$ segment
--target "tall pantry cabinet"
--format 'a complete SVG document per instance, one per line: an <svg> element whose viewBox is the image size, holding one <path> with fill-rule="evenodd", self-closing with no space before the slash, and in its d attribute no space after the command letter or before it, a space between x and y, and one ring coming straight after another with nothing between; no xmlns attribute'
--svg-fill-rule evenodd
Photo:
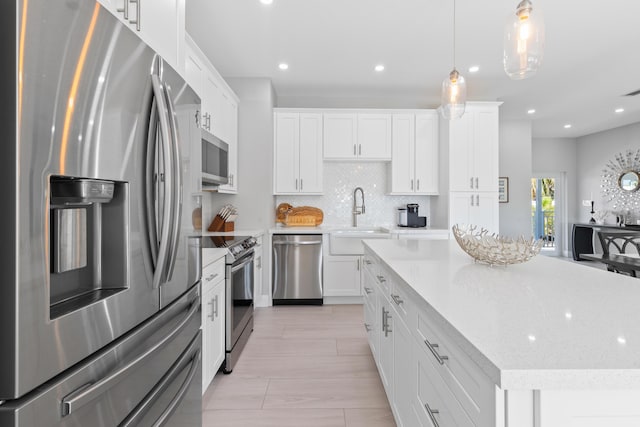
<svg viewBox="0 0 640 427"><path fill-rule="evenodd" d="M492 233L499 233L498 184L499 164L499 102L468 102L462 119L441 120L441 144L448 150L449 164L449 227L458 224L473 225L487 229Z"/></svg>

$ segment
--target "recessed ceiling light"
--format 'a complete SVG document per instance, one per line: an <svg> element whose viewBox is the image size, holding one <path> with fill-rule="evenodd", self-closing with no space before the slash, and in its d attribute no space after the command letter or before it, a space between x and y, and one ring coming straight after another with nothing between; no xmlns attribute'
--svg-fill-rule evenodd
<svg viewBox="0 0 640 427"><path fill-rule="evenodd" d="M566 129L568 129L572 127L572 125L570 124L565 124L564 127Z"/></svg>
<svg viewBox="0 0 640 427"><path fill-rule="evenodd" d="M537 111L534 109L529 109L527 112L527 114L533 114Z"/></svg>
<svg viewBox="0 0 640 427"><path fill-rule="evenodd" d="M273 0L260 0L261 3L265 5L271 5L273 2Z"/></svg>
<svg viewBox="0 0 640 427"><path fill-rule="evenodd" d="M621 113L625 111L624 108L617 108L616 110L615 108L615 113Z"/></svg>
<svg viewBox="0 0 640 427"><path fill-rule="evenodd" d="M376 65L374 69L375 69L376 72L380 72L384 71L385 67L385 66L381 64L377 64L379 65Z"/></svg>
<svg viewBox="0 0 640 427"><path fill-rule="evenodd" d="M287 70L289 67L290 66L286 63L280 63L278 66L280 70Z"/></svg>
<svg viewBox="0 0 640 427"><path fill-rule="evenodd" d="M479 66L474 66L476 65L472 66L471 66L468 71L471 73L475 73L479 71Z"/></svg>

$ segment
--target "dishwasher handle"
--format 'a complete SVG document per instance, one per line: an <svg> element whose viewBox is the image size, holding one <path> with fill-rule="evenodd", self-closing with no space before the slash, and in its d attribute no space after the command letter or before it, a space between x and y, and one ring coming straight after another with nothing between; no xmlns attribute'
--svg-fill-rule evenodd
<svg viewBox="0 0 640 427"><path fill-rule="evenodd" d="M323 241L302 241L298 242L292 241L273 241L273 245L288 245L293 246L314 245L321 245Z"/></svg>

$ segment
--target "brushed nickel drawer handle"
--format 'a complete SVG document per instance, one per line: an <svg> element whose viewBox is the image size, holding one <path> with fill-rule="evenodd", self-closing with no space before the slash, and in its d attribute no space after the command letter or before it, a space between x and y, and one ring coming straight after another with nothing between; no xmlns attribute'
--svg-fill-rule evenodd
<svg viewBox="0 0 640 427"><path fill-rule="evenodd" d="M390 295L392 299L398 306L404 303L404 301L399 297L401 296L397 295L392 294Z"/></svg>
<svg viewBox="0 0 640 427"><path fill-rule="evenodd" d="M205 280L208 282L213 280L214 279L218 276L218 273L214 273L214 274L209 275Z"/></svg>
<svg viewBox="0 0 640 427"><path fill-rule="evenodd" d="M439 364L444 365L444 361L449 359L448 356L442 356L438 353L437 349L439 348L438 344L432 344L426 339L425 338L424 342L432 353L439 363Z"/></svg>
<svg viewBox="0 0 640 427"><path fill-rule="evenodd" d="M366 323L364 323L365 328L366 332L370 332L372 329L371 325L370 325Z"/></svg>
<svg viewBox="0 0 640 427"><path fill-rule="evenodd" d="M429 405L425 402L424 406L427 411L428 414L431 421L435 427L439 427L439 423L437 421L435 417L436 414L439 414L439 410L435 409L431 409Z"/></svg>
<svg viewBox="0 0 640 427"><path fill-rule="evenodd" d="M366 294L370 294L374 291L372 289L368 287L364 287L365 292Z"/></svg>

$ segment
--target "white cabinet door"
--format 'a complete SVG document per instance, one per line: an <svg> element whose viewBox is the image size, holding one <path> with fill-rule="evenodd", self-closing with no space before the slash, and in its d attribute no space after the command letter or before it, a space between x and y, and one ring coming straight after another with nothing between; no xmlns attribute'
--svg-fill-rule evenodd
<svg viewBox="0 0 640 427"><path fill-rule="evenodd" d="M300 123L299 127L300 131L299 144L299 165L300 193L310 194L323 192L323 174L322 151L323 147L322 126L323 121L321 114L300 114Z"/></svg>
<svg viewBox="0 0 640 427"><path fill-rule="evenodd" d="M430 114L417 114L415 118L415 150L414 154L415 164L415 193L429 195L438 195L438 187L439 164L438 157L438 120L437 113Z"/></svg>
<svg viewBox="0 0 640 427"><path fill-rule="evenodd" d="M449 121L450 131L449 152L450 174L450 191L471 191L475 189L473 179L473 120L472 113L466 112L461 118Z"/></svg>
<svg viewBox="0 0 640 427"><path fill-rule="evenodd" d="M179 71L183 69L178 60L179 54L178 50L183 47L179 37L181 33L180 29L185 27L185 0L161 0L132 2L128 0L98 0L102 5L130 28L137 33L142 40L161 55L171 66ZM125 16L125 1L127 1L128 11L128 20Z"/></svg>
<svg viewBox="0 0 640 427"><path fill-rule="evenodd" d="M300 127L299 114L295 113L275 113L274 140L274 194L287 193L297 193L299 190L299 149Z"/></svg>
<svg viewBox="0 0 640 427"><path fill-rule="evenodd" d="M364 324L372 354L374 359L378 360L379 334L380 323L379 320L379 316L377 316L378 311L376 307L376 294L370 296L373 304L367 303L363 304L364 312Z"/></svg>
<svg viewBox="0 0 640 427"><path fill-rule="evenodd" d="M215 374L213 370L213 363L211 363L211 358L214 351L213 349L215 338L214 326L210 320L210 316L213 315L213 293L214 289L211 288L204 292L201 299L202 309L201 314L202 336L202 393L204 394Z"/></svg>
<svg viewBox="0 0 640 427"><path fill-rule="evenodd" d="M231 96L223 91L221 94L221 109L220 116L222 119L218 126L218 130L222 136L221 139L227 143L229 147L228 158L228 176L229 180L228 184L221 185L218 190L221 193L234 194L238 192L238 152L239 148L238 143L238 104Z"/></svg>
<svg viewBox="0 0 640 427"><path fill-rule="evenodd" d="M274 127L274 194L321 194L323 187L323 166L322 149L323 145L322 132L322 114L316 113L304 113L276 112Z"/></svg>
<svg viewBox="0 0 640 427"><path fill-rule="evenodd" d="M254 271L254 301L259 296L263 295L262 287L263 281L263 251L261 246L262 238L259 236L258 241L260 246L255 246Z"/></svg>
<svg viewBox="0 0 640 427"><path fill-rule="evenodd" d="M358 114L357 137L358 145L357 150L357 154L359 158L367 160L391 160L392 132L392 122L390 114Z"/></svg>
<svg viewBox="0 0 640 427"><path fill-rule="evenodd" d="M413 114L394 114L392 118L392 143L391 182L391 194L410 194L414 193L415 185L415 117Z"/></svg>
<svg viewBox="0 0 640 427"><path fill-rule="evenodd" d="M450 191L497 191L498 166L499 156L498 150L499 128L498 106L469 106L462 118L450 121L449 125L451 133L450 148Z"/></svg>
<svg viewBox="0 0 640 427"><path fill-rule="evenodd" d="M393 376L394 372L394 346L393 342L394 338L394 331L395 315L394 315L389 302L383 295L379 295L378 301L379 303L379 311L378 315L381 316L381 326L379 330L380 343L379 352L379 359L378 364L380 376L388 397L389 402L394 402L394 392L393 388L394 380Z"/></svg>
<svg viewBox="0 0 640 427"><path fill-rule="evenodd" d="M492 233L499 233L499 213L498 196L497 192L450 192L450 225L461 224L474 225L488 230Z"/></svg>
<svg viewBox="0 0 640 427"><path fill-rule="evenodd" d="M361 296L361 284L360 275L361 257L357 256L339 256L335 257L326 257L324 263L323 296Z"/></svg>
<svg viewBox="0 0 640 427"><path fill-rule="evenodd" d="M413 338L407 327L403 322L396 319L393 323L394 327L393 332L394 336L393 340L394 350L394 371L393 375L394 387L394 396L393 403L398 423L398 427L413 427L418 425L417 418L412 409L412 401L414 394L417 389L417 381L415 371L416 365L413 348Z"/></svg>
<svg viewBox="0 0 640 427"><path fill-rule="evenodd" d="M323 133L324 159L353 159L357 157L357 114L324 113Z"/></svg>
<svg viewBox="0 0 640 427"><path fill-rule="evenodd" d="M203 127L213 134L222 139L222 135L220 134L222 121L221 119L222 113L222 91L220 82L211 74L210 75L206 70L203 79L202 107L204 120L203 121Z"/></svg>
<svg viewBox="0 0 640 427"><path fill-rule="evenodd" d="M499 127L498 112L497 108L483 109L474 112L475 125L474 123L474 183L477 191L497 191L499 168L499 148L498 144L499 136Z"/></svg>
<svg viewBox="0 0 640 427"><path fill-rule="evenodd" d="M191 48L189 44L187 44L187 50L185 58L185 80L202 99L203 87L203 83L204 67L197 55Z"/></svg>

